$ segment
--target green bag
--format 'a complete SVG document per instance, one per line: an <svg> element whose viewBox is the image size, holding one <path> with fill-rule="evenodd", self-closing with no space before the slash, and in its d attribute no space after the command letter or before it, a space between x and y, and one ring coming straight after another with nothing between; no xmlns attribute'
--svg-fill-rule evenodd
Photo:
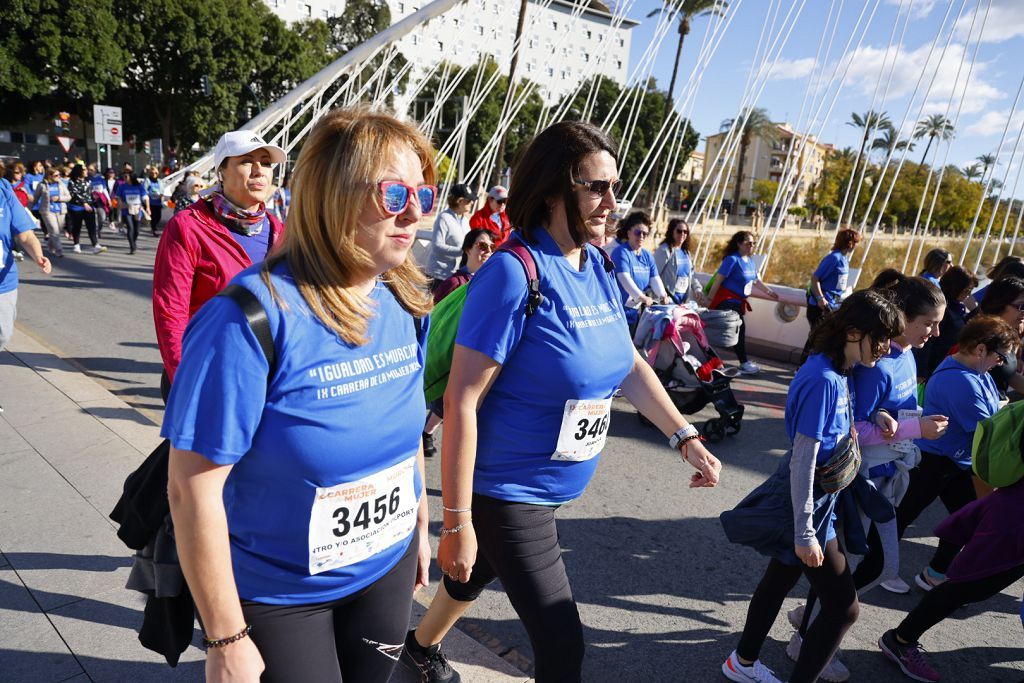
<svg viewBox="0 0 1024 683"><path fill-rule="evenodd" d="M975 474L986 483L996 488L1009 486L1024 478L1024 401L1018 401L1005 407L992 416L979 422L974 437L972 451L972 464Z"/></svg>
<svg viewBox="0 0 1024 683"><path fill-rule="evenodd" d="M431 314L426 349L426 358L424 370L424 390L427 403L431 403L443 396L448 381L456 336L468 289L468 283L460 286L451 292L435 306Z"/></svg>

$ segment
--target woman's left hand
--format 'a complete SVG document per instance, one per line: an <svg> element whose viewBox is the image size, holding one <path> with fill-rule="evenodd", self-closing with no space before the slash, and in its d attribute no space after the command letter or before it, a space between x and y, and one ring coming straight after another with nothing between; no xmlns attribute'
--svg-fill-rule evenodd
<svg viewBox="0 0 1024 683"><path fill-rule="evenodd" d="M429 569L431 558L431 549L429 543L429 535L426 529L421 529L419 537L419 546L417 554L417 566L416 579L413 592L414 594L429 585Z"/></svg>
<svg viewBox="0 0 1024 683"><path fill-rule="evenodd" d="M690 488L709 487L714 487L719 483L721 468L721 462L707 450L699 439L692 439L683 443L680 448L683 459L698 470L691 476Z"/></svg>

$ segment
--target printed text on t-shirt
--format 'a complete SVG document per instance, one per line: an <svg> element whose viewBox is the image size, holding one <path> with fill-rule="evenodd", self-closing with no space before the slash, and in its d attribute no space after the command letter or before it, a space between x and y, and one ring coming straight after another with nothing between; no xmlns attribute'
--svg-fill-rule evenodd
<svg viewBox="0 0 1024 683"><path fill-rule="evenodd" d="M356 359L325 364L309 370L309 376L318 380L322 386L317 389L316 400L321 400L348 395L372 387L381 385L419 370L421 365L417 355L417 343L411 343L383 352Z"/></svg>
<svg viewBox="0 0 1024 683"><path fill-rule="evenodd" d="M611 323L621 318L621 313L612 302L607 301L599 304L575 306L565 305L563 309L569 318L566 324L567 328L582 328L597 327Z"/></svg>

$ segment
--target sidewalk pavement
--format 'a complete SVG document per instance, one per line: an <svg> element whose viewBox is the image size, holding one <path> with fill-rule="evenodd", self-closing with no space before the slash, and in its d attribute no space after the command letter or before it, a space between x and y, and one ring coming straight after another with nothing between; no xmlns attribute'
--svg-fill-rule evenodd
<svg viewBox="0 0 1024 683"><path fill-rule="evenodd" d="M124 588L131 564L130 552L116 536L114 525L107 516L119 496L124 479L159 442L158 427L20 329L0 357L0 493L0 680L21 683L72 681L203 681L203 653L198 647L199 631L175 670L136 641L144 604L144 596ZM456 630L446 640L446 652L466 682L522 682L528 677L473 639ZM417 678L399 666L392 683L412 683ZM414 603L413 623L418 620L424 605Z"/></svg>

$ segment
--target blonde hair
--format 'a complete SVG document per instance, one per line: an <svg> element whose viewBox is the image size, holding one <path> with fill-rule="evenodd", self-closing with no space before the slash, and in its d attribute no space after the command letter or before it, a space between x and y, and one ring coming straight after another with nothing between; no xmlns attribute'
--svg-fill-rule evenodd
<svg viewBox="0 0 1024 683"><path fill-rule="evenodd" d="M367 203L382 201L377 183L396 152L411 149L420 160L425 183L434 184L436 180L433 149L429 141L415 128L384 112L363 107L333 110L317 123L304 144L291 178L292 196L285 235L280 249L263 264L262 277L279 305L283 305L270 280L270 271L281 261L287 262L299 291L315 316L347 343L359 346L367 342L367 331L374 304L370 298L352 289L354 280L373 267L373 256L356 244L359 217ZM382 277L402 308L415 317L425 316L432 307L425 276L412 259L411 250L402 264L384 273Z"/></svg>

